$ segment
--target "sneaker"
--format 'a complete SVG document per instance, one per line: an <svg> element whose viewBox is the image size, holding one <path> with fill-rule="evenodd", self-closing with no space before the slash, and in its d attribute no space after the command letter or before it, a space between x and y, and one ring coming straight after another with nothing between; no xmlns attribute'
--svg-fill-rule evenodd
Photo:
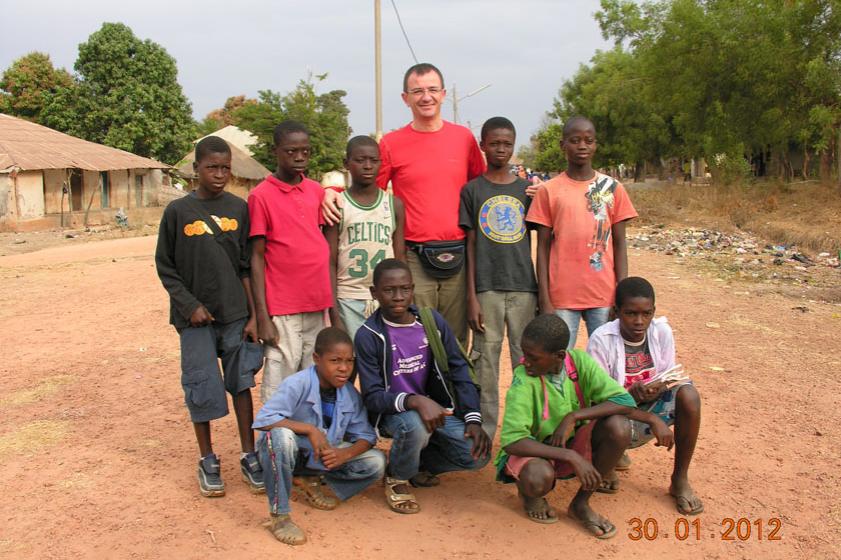
<svg viewBox="0 0 841 560"><path fill-rule="evenodd" d="M259 494L265 492L265 485L263 475L263 471L257 457L256 453L252 452L240 459L242 476L243 480L248 484L252 493Z"/></svg>
<svg viewBox="0 0 841 560"><path fill-rule="evenodd" d="M211 454L199 460L197 475L201 494L206 497L219 497L225 495L225 486L220 473L220 460L215 454Z"/></svg>

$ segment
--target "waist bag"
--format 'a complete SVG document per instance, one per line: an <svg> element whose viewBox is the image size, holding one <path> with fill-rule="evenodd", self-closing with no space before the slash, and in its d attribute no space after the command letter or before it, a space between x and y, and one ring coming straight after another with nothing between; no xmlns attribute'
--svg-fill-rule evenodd
<svg viewBox="0 0 841 560"><path fill-rule="evenodd" d="M457 275L462 268L465 258L465 244L463 240L457 241L435 241L411 244L410 248L415 251L424 270L432 277L438 279L445 279Z"/></svg>

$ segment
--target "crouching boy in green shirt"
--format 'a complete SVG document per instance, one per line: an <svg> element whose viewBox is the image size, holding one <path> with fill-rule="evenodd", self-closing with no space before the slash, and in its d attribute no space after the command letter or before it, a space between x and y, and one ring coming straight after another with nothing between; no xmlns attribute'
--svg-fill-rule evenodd
<svg viewBox="0 0 841 560"><path fill-rule="evenodd" d="M543 314L531 321L522 333L521 345L523 353L522 364L515 368L511 386L507 394L500 441L501 449L495 462L499 481L516 482L527 516L538 524L558 522L557 514L544 497L553 489L556 479L579 478L581 486L568 508L568 515L580 523L597 538L606 539L616 535L617 529L611 522L591 509L589 499L600 484L603 476L612 470L629 444L631 435L629 417L649 423L660 445L673 446L672 433L656 415L635 409L635 400L582 350L565 351L570 336L566 323L555 314Z"/></svg>

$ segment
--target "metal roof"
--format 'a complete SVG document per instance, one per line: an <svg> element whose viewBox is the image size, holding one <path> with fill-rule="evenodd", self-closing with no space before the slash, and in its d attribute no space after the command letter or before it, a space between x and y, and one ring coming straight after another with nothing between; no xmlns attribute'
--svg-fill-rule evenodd
<svg viewBox="0 0 841 560"><path fill-rule="evenodd" d="M169 165L125 151L80 139L31 122L0 113L0 171L16 167L25 170L78 168L87 170L102 171L129 169L169 168Z"/></svg>

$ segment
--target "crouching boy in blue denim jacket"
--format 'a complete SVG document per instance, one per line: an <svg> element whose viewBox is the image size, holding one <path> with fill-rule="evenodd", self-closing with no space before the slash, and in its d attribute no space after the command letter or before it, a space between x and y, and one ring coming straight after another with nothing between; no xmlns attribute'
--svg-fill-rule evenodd
<svg viewBox="0 0 841 560"><path fill-rule="evenodd" d="M306 535L290 518L289 498L293 483L307 502L316 509L331 510L339 506L339 500L345 500L359 493L383 476L386 460L382 452L372 448L376 442L376 435L368 420L360 395L348 381L354 366L353 346L347 334L338 328L331 327L321 330L315 341L314 365L285 379L259 412L252 427L264 431L258 442L258 455L265 474L265 482L271 517L270 531L281 542L291 545L304 544ZM335 496L325 493L321 483L326 484Z"/></svg>
<svg viewBox="0 0 841 560"><path fill-rule="evenodd" d="M411 272L406 264L396 259L384 259L374 269L371 293L381 306L359 329L355 337L357 364L365 405L381 432L393 438L385 486L388 505L395 512L407 514L418 513L420 507L409 486L437 486L440 482L436 474L455 471L480 469L488 462L491 442L482 425L478 389L469 376L468 368L451 330L441 315L433 311L435 325L446 353L448 372L437 365L417 308L411 305L414 288Z"/></svg>

